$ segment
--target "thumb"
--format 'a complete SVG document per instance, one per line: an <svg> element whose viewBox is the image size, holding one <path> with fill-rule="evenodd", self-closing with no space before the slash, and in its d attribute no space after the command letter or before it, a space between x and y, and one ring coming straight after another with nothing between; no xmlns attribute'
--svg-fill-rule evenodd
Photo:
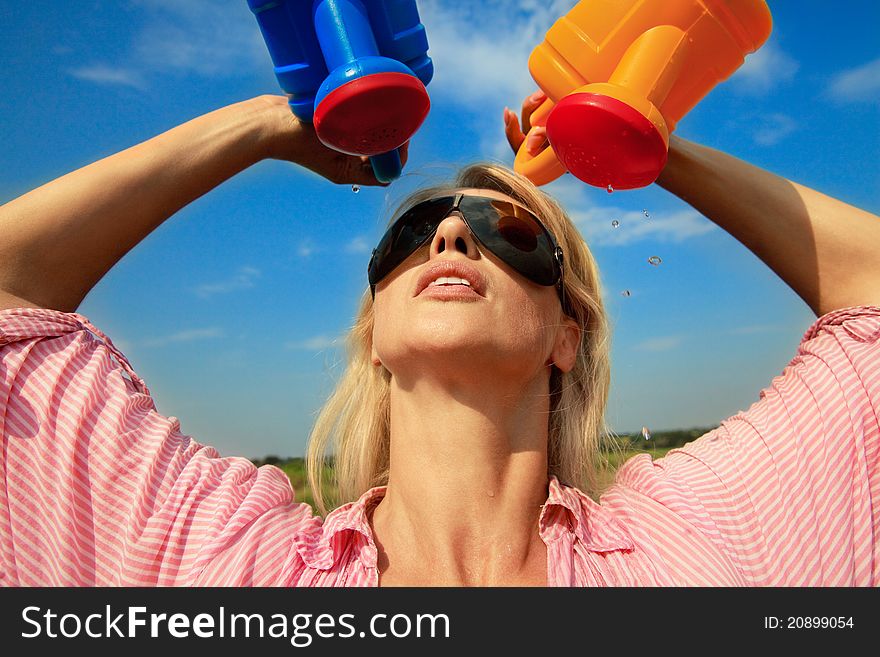
<svg viewBox="0 0 880 657"><path fill-rule="evenodd" d="M546 127L540 126L532 127L525 138L526 148L529 154L535 155L541 151L547 142L547 136Z"/></svg>

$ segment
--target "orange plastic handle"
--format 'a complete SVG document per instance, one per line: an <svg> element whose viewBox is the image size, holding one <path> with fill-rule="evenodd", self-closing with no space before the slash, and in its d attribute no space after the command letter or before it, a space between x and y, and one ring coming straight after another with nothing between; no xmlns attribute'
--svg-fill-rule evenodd
<svg viewBox="0 0 880 657"><path fill-rule="evenodd" d="M517 152L514 163L514 170L525 176L533 183L539 186L549 183L566 173L565 167L557 158L553 150L549 145L534 157L526 148L525 140ZM546 126L546 120L555 104L549 97L545 102L534 111L530 118L531 126Z"/></svg>

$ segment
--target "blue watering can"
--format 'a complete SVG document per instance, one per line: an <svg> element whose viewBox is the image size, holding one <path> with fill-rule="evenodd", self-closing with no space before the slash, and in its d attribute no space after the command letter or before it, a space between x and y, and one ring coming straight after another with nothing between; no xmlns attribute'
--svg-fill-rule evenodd
<svg viewBox="0 0 880 657"><path fill-rule="evenodd" d="M291 110L301 120L313 123L319 140L328 147L347 154L368 156L377 179L386 183L400 176L402 167L398 149L412 137L428 114L430 103L426 88L433 75L433 63L427 55L428 44L425 30L420 21L415 0L248 0L248 5L256 17L273 62L275 75L281 87L288 95Z"/></svg>

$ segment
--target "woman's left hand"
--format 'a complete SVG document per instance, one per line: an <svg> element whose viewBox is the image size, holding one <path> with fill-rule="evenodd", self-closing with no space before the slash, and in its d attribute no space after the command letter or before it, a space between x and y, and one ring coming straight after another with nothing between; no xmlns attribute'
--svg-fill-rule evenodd
<svg viewBox="0 0 880 657"><path fill-rule="evenodd" d="M534 155L538 154L546 144L546 128L539 126L531 126L530 117L534 112L546 99L546 95L540 90L527 97L523 102L521 110L522 123L521 124L515 113L506 106L504 110L504 119L505 133L509 144L514 153L518 152L524 141L529 154Z"/></svg>

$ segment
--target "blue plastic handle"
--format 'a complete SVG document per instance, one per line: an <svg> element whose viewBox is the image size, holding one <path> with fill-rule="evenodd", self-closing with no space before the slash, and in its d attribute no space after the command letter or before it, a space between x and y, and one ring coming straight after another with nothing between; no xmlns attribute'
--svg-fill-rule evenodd
<svg viewBox="0 0 880 657"><path fill-rule="evenodd" d="M369 158L374 174L379 182L388 183L394 180L400 176L402 171L402 165L399 153L399 148L395 150Z"/></svg>

